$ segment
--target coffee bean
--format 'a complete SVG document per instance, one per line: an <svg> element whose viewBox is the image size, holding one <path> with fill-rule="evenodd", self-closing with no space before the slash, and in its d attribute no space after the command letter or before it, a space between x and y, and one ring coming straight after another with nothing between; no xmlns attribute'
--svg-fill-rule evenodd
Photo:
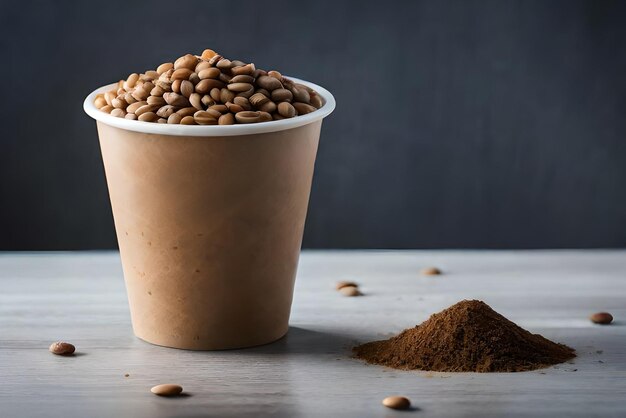
<svg viewBox="0 0 626 418"><path fill-rule="evenodd" d="M183 80L177 79L178 80L174 80L171 85L171 90L176 93L180 94L181 91L180 91L182 83Z"/></svg>
<svg viewBox="0 0 626 418"><path fill-rule="evenodd" d="M197 93L192 93L189 97L189 101L191 105L195 108L199 110L203 110L203 105L202 98L204 97ZM212 99L209 96L203 96L208 98L212 103Z"/></svg>
<svg viewBox="0 0 626 418"><path fill-rule="evenodd" d="M187 80L183 80L181 84L180 89L181 94L187 98L189 98L192 93L194 93L194 86L192 82Z"/></svg>
<svg viewBox="0 0 626 418"><path fill-rule="evenodd" d="M221 104L217 105L217 104L209 107L207 110L211 110L216 111L222 114L228 112L228 110L227 106Z"/></svg>
<svg viewBox="0 0 626 418"><path fill-rule="evenodd" d="M127 79L124 84L124 88L128 90L129 89L135 87L136 84L139 79L139 74L135 73L133 73L127 77Z"/></svg>
<svg viewBox="0 0 626 418"><path fill-rule="evenodd" d="M353 286L347 286L340 288L339 291L343 296L352 297L356 296L360 296L362 295L358 288Z"/></svg>
<svg viewBox="0 0 626 418"><path fill-rule="evenodd" d="M231 83L247 83L251 84L254 82L254 78L252 76L246 75L238 75L234 77L233 77L228 81Z"/></svg>
<svg viewBox="0 0 626 418"><path fill-rule="evenodd" d="M403 410L410 408L411 404L410 400L408 398L401 396L391 396L383 399L382 404L387 407L392 409Z"/></svg>
<svg viewBox="0 0 626 418"><path fill-rule="evenodd" d="M208 78L209 79L203 79L198 82L195 86L195 91L201 94L205 94L209 92L214 88L221 88L225 86L225 85L222 81Z"/></svg>
<svg viewBox="0 0 626 418"><path fill-rule="evenodd" d="M259 111L260 118L260 122L266 122L271 121L273 120L272 115L267 112Z"/></svg>
<svg viewBox="0 0 626 418"><path fill-rule="evenodd" d="M177 59L174 63L174 67L173 67L175 70L182 69L194 70L198 62L198 58L191 54L187 54Z"/></svg>
<svg viewBox="0 0 626 418"><path fill-rule="evenodd" d="M161 86L155 85L155 87L150 91L150 95L153 96L155 96L162 97L162 96L165 92L165 90L160 87Z"/></svg>
<svg viewBox="0 0 626 418"><path fill-rule="evenodd" d="M208 60L218 55L216 52L211 49L205 49L202 53L201 58L204 60Z"/></svg>
<svg viewBox="0 0 626 418"><path fill-rule="evenodd" d="M128 93L124 94L124 101L129 105L136 102L137 100L134 98L130 92L126 92Z"/></svg>
<svg viewBox="0 0 626 418"><path fill-rule="evenodd" d="M340 281L336 283L336 290L339 290L345 287L358 287L358 284L354 282L350 281Z"/></svg>
<svg viewBox="0 0 626 418"><path fill-rule="evenodd" d="M313 112L317 110L316 108L308 104L299 102L293 102L293 107L297 110L299 115L304 115Z"/></svg>
<svg viewBox="0 0 626 418"><path fill-rule="evenodd" d="M179 124L182 119L182 117L178 114L176 113L174 113L168 117L167 122L169 124Z"/></svg>
<svg viewBox="0 0 626 418"><path fill-rule="evenodd" d="M221 70L230 69L233 65L231 61L227 59L222 59L217 62L216 67L220 69Z"/></svg>
<svg viewBox="0 0 626 418"><path fill-rule="evenodd" d="M272 100L276 102L280 102L284 101L291 102L293 98L293 95L291 91L287 89L282 88L271 91L271 96Z"/></svg>
<svg viewBox="0 0 626 418"><path fill-rule="evenodd" d="M248 98L238 96L233 99L234 104L236 104L240 106L245 110L252 110L252 106L251 103Z"/></svg>
<svg viewBox="0 0 626 418"><path fill-rule="evenodd" d="M136 117L138 116L133 113L128 113L125 115L125 119L133 120L137 120L138 118Z"/></svg>
<svg viewBox="0 0 626 418"><path fill-rule="evenodd" d="M228 90L235 92L242 92L247 91L253 88L253 85L249 83L232 83L227 86Z"/></svg>
<svg viewBox="0 0 626 418"><path fill-rule="evenodd" d="M187 107L180 109L175 113L179 114L182 117L191 116L197 112L198 110L194 107Z"/></svg>
<svg viewBox="0 0 626 418"><path fill-rule="evenodd" d="M49 350L52 353L58 355L72 355L75 351L75 346L69 343L65 342L62 342L58 341L60 342L55 342L50 345Z"/></svg>
<svg viewBox="0 0 626 418"><path fill-rule="evenodd" d="M294 101L295 101L308 104L310 101L310 96L308 92L304 87L304 86L299 85L301 86L296 87L296 86L291 87L290 90L293 94Z"/></svg>
<svg viewBox="0 0 626 418"><path fill-rule="evenodd" d="M232 113L228 113L223 115L218 119L218 124L221 125L231 125L235 123L235 119L233 114Z"/></svg>
<svg viewBox="0 0 626 418"><path fill-rule="evenodd" d="M172 73L171 78L172 80L183 79L187 80L189 77L193 72L191 69L185 68L180 68L178 69L177 69Z"/></svg>
<svg viewBox="0 0 626 418"><path fill-rule="evenodd" d="M194 117L196 123L200 125L216 125L218 122L217 118L211 113L207 111L199 111L195 113L194 112L193 118Z"/></svg>
<svg viewBox="0 0 626 418"><path fill-rule="evenodd" d="M106 105L107 105L107 103L103 95L98 95L95 100L94 103L95 107L99 109Z"/></svg>
<svg viewBox="0 0 626 418"><path fill-rule="evenodd" d="M113 107L109 105L106 105L101 108L100 107L100 111L102 111L110 114L113 109L114 109Z"/></svg>
<svg viewBox="0 0 626 418"><path fill-rule="evenodd" d="M187 98L179 94L173 92L169 92L164 94L163 97L166 102L171 105L179 107L186 107L190 105L190 104Z"/></svg>
<svg viewBox="0 0 626 418"><path fill-rule="evenodd" d="M165 99L161 96L151 96L147 98L147 103L150 105L155 105L164 106L166 103Z"/></svg>
<svg viewBox="0 0 626 418"><path fill-rule="evenodd" d="M169 70L173 69L174 65L175 64L171 63L167 62L169 63L164 63L158 66L156 72L160 75L168 71Z"/></svg>
<svg viewBox="0 0 626 418"><path fill-rule="evenodd" d="M170 105L165 105L158 109L156 112L157 115L162 118L167 118L178 110L179 109L174 106Z"/></svg>
<svg viewBox="0 0 626 418"><path fill-rule="evenodd" d="M243 107L240 106L236 104L229 102L227 102L226 105L228 109L231 113L235 113L239 112L244 111Z"/></svg>
<svg viewBox="0 0 626 418"><path fill-rule="evenodd" d="M128 105L124 99L119 97L116 97L116 98L112 100L112 106L115 108L124 110Z"/></svg>
<svg viewBox="0 0 626 418"><path fill-rule="evenodd" d="M260 87L270 91L283 87L282 83L275 78L268 76L261 76L256 80L256 84Z"/></svg>
<svg viewBox="0 0 626 418"><path fill-rule="evenodd" d="M595 313L590 316L590 320L594 323L603 325L607 325L609 324L613 321L613 317L610 313L604 312L597 312L599 313Z"/></svg>
<svg viewBox="0 0 626 418"><path fill-rule="evenodd" d="M260 121L260 116L259 112L253 111L243 111L236 114L235 115L235 119L240 123L244 124L251 123L255 123Z"/></svg>
<svg viewBox="0 0 626 418"><path fill-rule="evenodd" d="M143 113L137 117L139 121L150 122L154 122L159 119L159 115L158 117L154 112L151 111Z"/></svg>
<svg viewBox="0 0 626 418"><path fill-rule="evenodd" d="M226 73L222 72L219 76L218 79L224 83L227 84L231 81L233 77L230 75Z"/></svg>
<svg viewBox="0 0 626 418"><path fill-rule="evenodd" d="M115 91L109 91L104 94L104 96L105 100L108 105L113 107L112 102L116 97L117 95Z"/></svg>
<svg viewBox="0 0 626 418"><path fill-rule="evenodd" d="M161 384L151 388L151 392L156 395L161 396L176 396L180 395L183 391L182 386L175 384Z"/></svg>
<svg viewBox="0 0 626 418"><path fill-rule="evenodd" d="M155 80L155 85L161 88L164 92L168 92L171 91L171 87L172 83L171 81L167 81L157 80L156 82Z"/></svg>
<svg viewBox="0 0 626 418"><path fill-rule="evenodd" d="M121 117L125 117L126 113L125 111L119 108L116 108L112 110L110 114L113 116L123 118Z"/></svg>
<svg viewBox="0 0 626 418"><path fill-rule="evenodd" d="M219 101L223 102L221 103L233 102L236 95L234 92L226 88L222 88L220 91L220 96Z"/></svg>
<svg viewBox="0 0 626 418"><path fill-rule="evenodd" d="M201 99L202 104L207 107L215 104L215 100L209 95L203 95ZM190 101L191 103L191 100ZM192 104L193 106L193 103Z"/></svg>
<svg viewBox="0 0 626 418"><path fill-rule="evenodd" d="M208 79L214 79L218 78L221 73L219 69L213 67L209 67L198 72L198 75L201 80Z"/></svg>
<svg viewBox="0 0 626 418"><path fill-rule="evenodd" d="M274 70L267 72L267 76L273 77L274 78L282 82L283 78L282 74L279 72Z"/></svg>
<svg viewBox="0 0 626 418"><path fill-rule="evenodd" d="M185 125L194 125L196 124L195 120L193 116L186 116L181 119L180 124Z"/></svg>
<svg viewBox="0 0 626 418"><path fill-rule="evenodd" d="M149 112L153 112L160 108L162 106L157 105L153 105L147 104L143 106L142 106L135 110L135 112L134 112L138 117L144 114Z"/></svg>
<svg viewBox="0 0 626 418"><path fill-rule="evenodd" d="M269 101L269 98L263 94L259 93L256 93L249 98L249 103L254 106L256 107L260 107L261 106Z"/></svg>
<svg viewBox="0 0 626 418"><path fill-rule="evenodd" d="M282 116L286 118L290 118L295 116L296 114L296 110L293 105L287 102L280 102L277 107L278 113Z"/></svg>
<svg viewBox="0 0 626 418"><path fill-rule="evenodd" d="M194 70L195 72L199 74L200 72L209 68L212 68L208 61L200 60L198 64L196 66ZM217 68L217 70L219 74L219 70Z"/></svg>
<svg viewBox="0 0 626 418"><path fill-rule="evenodd" d="M323 106L323 102L321 97L319 95L315 94L310 96L310 104L316 108L318 109L322 107Z"/></svg>
<svg viewBox="0 0 626 418"><path fill-rule="evenodd" d="M249 99L254 93L255 91L254 87L252 87L247 90L242 92L237 93L237 96L240 97L244 97Z"/></svg>
<svg viewBox="0 0 626 418"><path fill-rule="evenodd" d="M277 109L277 105L273 102L272 101L268 101L259 107L259 110L262 111L267 112L274 115L275 117L274 113Z"/></svg>
<svg viewBox="0 0 626 418"><path fill-rule="evenodd" d="M126 110L127 110L128 113L133 113L133 115L136 111L138 109L143 106L147 105L147 102L145 101L138 101L128 106Z"/></svg>
<svg viewBox="0 0 626 418"><path fill-rule="evenodd" d="M430 276L431 275L440 275L442 274L441 270L435 267L428 267L421 270L421 274L424 275Z"/></svg>
<svg viewBox="0 0 626 418"><path fill-rule="evenodd" d="M146 81L150 80L151 81L158 79L159 75L160 75L157 71L153 70L150 70L140 76L140 79Z"/></svg>
<svg viewBox="0 0 626 418"><path fill-rule="evenodd" d="M211 66L215 66L218 62L222 60L224 58L220 55L218 54L216 54L208 60L208 61Z"/></svg>
<svg viewBox="0 0 626 418"><path fill-rule="evenodd" d="M255 68L254 64L250 63L252 64L247 64L242 66L238 66L231 68L231 70L232 74L236 76L241 75L250 75L254 74Z"/></svg>

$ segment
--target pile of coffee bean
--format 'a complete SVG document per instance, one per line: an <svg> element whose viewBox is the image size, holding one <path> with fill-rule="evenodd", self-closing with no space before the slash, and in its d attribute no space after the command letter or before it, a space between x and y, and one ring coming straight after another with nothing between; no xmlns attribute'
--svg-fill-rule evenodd
<svg viewBox="0 0 626 418"><path fill-rule="evenodd" d="M308 87L284 77L277 71L258 70L253 63L227 59L207 48L200 56L188 54L177 59L174 63L168 62L142 74L132 73L127 79L118 81L117 88L96 96L94 104L97 108L116 117L149 122L190 125L225 125L254 123L285 119L310 113L324 105L321 96Z"/></svg>

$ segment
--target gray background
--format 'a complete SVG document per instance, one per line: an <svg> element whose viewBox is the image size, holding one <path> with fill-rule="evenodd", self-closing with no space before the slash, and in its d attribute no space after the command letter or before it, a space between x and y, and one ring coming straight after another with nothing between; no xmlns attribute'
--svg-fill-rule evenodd
<svg viewBox="0 0 626 418"><path fill-rule="evenodd" d="M6 1L0 2L0 74L3 85L0 106L0 249L70 249L115 247L116 243L94 122L81 112L82 99L94 88L184 54L210 47L231 58L238 58L321 84L336 94L338 110L324 123L304 243L305 247L464 247L468 248L617 247L626 245L626 2L598 1L411 1L401 2L319 1L307 3L284 1L259 2L163 1L149 2L57 2Z"/></svg>

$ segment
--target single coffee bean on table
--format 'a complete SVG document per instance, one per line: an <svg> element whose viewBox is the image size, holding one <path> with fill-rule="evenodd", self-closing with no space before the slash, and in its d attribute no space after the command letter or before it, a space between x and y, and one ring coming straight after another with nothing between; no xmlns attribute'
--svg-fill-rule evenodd
<svg viewBox="0 0 626 418"><path fill-rule="evenodd" d="M387 407L392 409L403 410L410 408L411 404L410 400L408 398L401 396L390 396L383 399L382 404Z"/></svg>
<svg viewBox="0 0 626 418"><path fill-rule="evenodd" d="M340 287L339 291L343 296L350 297L361 296L362 294L357 287L353 286L346 286L341 288Z"/></svg>
<svg viewBox="0 0 626 418"><path fill-rule="evenodd" d="M176 396L180 395L183 391L183 387L179 385L175 384L161 384L155 386L151 388L151 392L155 394L155 395L169 397Z"/></svg>
<svg viewBox="0 0 626 418"><path fill-rule="evenodd" d="M75 351L75 346L69 343L58 341L60 342L55 342L50 345L49 350L52 353L58 355L64 355L68 356L73 354Z"/></svg>
<svg viewBox="0 0 626 418"><path fill-rule="evenodd" d="M201 55L186 54L170 62L163 63L144 73L132 73L124 80L120 80L114 89L97 95L93 103L99 110L116 117L143 122L194 125L227 125L271 122L304 115L315 111L324 105L321 96L308 87L294 82L275 70L267 71L258 68L252 63L227 59L210 49L205 49ZM194 118L195 112L209 110L215 106L222 106L214 120L202 112ZM171 109L196 109L175 112Z"/></svg>
<svg viewBox="0 0 626 418"><path fill-rule="evenodd" d="M602 325L606 325L610 324L613 320L613 316L610 313L606 312L597 312L599 313L595 313L590 316L590 320L594 323Z"/></svg>
<svg viewBox="0 0 626 418"><path fill-rule="evenodd" d="M428 267L421 270L421 272L422 275L430 276L435 275L441 275L442 273L443 272L439 269L435 267Z"/></svg>
<svg viewBox="0 0 626 418"><path fill-rule="evenodd" d="M338 281L335 286L336 290L340 290L341 288L348 287L357 287L358 289L358 285L356 282L348 281Z"/></svg>

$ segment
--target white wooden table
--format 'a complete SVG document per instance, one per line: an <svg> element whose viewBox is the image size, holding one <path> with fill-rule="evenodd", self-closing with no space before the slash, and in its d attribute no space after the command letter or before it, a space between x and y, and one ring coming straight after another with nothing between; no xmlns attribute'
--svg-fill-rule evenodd
<svg viewBox="0 0 626 418"><path fill-rule="evenodd" d="M289 336L273 344L251 349L216 352L192 352L152 346L133 337L118 254L113 252L0 254L0 417L206 417L257 416L314 417L391 417L395 416L450 417L538 416L549 417L626 417L626 251L466 252L462 251L358 252L304 252L297 283ZM350 348L357 342L380 339L425 320L429 315L465 298L480 298L521 326L578 349L578 358L573 362L534 372L499 374L405 372L365 364L350 357ZM155 397L149 392L150 386L165 382L181 383L190 396L173 399ZM406 394L420 410L397 412L381 407L380 400L390 394ZM359 281L366 296L345 298L334 290L334 282L346 279ZM48 353L49 343L60 338L76 344L78 355L69 359ZM592 325L586 318L590 313L602 310L612 312L617 321L611 326ZM441 277L421 277L418 270L432 264L448 272Z"/></svg>

